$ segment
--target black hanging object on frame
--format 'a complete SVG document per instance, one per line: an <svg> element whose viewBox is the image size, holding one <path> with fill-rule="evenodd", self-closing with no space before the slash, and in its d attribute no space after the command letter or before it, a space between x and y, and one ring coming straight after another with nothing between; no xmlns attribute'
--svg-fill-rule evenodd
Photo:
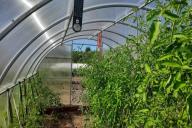
<svg viewBox="0 0 192 128"><path fill-rule="evenodd" d="M83 8L84 0L74 0L74 5L73 20L73 26L72 27L75 32L77 32L81 31L82 25L83 12Z"/></svg>

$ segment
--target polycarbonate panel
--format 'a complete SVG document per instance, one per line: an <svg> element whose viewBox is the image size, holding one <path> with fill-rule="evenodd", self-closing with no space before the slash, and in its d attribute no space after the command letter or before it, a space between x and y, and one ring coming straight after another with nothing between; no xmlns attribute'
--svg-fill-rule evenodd
<svg viewBox="0 0 192 128"><path fill-rule="evenodd" d="M40 59L42 59L42 56L54 46L56 45L47 45L43 47L38 51L37 52L30 60L26 66L24 68L23 72L20 74L25 75L29 75L27 74L30 68L32 69L29 71L34 71L35 66L36 66ZM68 58L70 55L70 53L68 51L71 49L66 48L66 50L62 52L65 52L65 56ZM61 40L57 42L57 43L61 42Z"/></svg>
<svg viewBox="0 0 192 128"><path fill-rule="evenodd" d="M51 46L49 47L40 52L39 56L38 54L37 57L32 57L34 58L30 60L33 62L28 64L30 65L26 65L30 68L26 69L27 70L27 74L25 75L35 74L33 73L37 72L37 69L40 64L45 56L50 52L52 52L50 51L54 49L58 46L62 44L61 43L53 46Z"/></svg>
<svg viewBox="0 0 192 128"><path fill-rule="evenodd" d="M0 64L0 71L2 71L5 67L11 58L15 55L17 51L26 45L26 43L30 41L35 35L41 31L38 27L34 27L36 26L36 23L34 22L32 17L29 17L28 19L24 21L21 25L17 26L14 30L1 41L0 46L0 55L4 55L5 56L0 56L0 61L1 59L2 64Z"/></svg>
<svg viewBox="0 0 192 128"><path fill-rule="evenodd" d="M73 44L73 51L76 50L74 51L79 51L83 50L84 51L87 47L91 47L91 50L96 51L97 49L97 41L96 40L82 39L79 39L75 40L66 42L66 44ZM107 46L108 45L103 44L103 52L105 52L109 50L111 48Z"/></svg>
<svg viewBox="0 0 192 128"><path fill-rule="evenodd" d="M0 25L0 32L6 27L10 24L18 17L22 14L30 9L25 3L26 2L30 1L31 3L31 7L32 7L39 3L40 0L34 0L36 1L32 0L0 0L0 22L1 20Z"/></svg>
<svg viewBox="0 0 192 128"><path fill-rule="evenodd" d="M65 17L70 15L73 8L73 0L67 0L64 1L60 0L54 0L48 4L38 10L19 24L0 42L0 57L1 62L0 63L0 73L4 70L7 65L19 51L21 51L29 42L30 43L29 47L26 47L25 51L21 53L22 55L18 58L16 62L10 69L7 75L5 80L3 82L4 84L12 82L14 76L20 68L22 64L32 53L38 47L49 38L56 33L61 31L67 27L68 21L62 23L57 25L54 23ZM83 22L84 23L91 21L108 20L116 21L125 16L130 10L130 8L120 7L113 7L111 8L106 8L94 10L84 13ZM141 5L145 0L129 0L131 1L123 0L118 1L114 0L85 0L85 4L84 9L85 9L97 6L101 6L105 4L111 5L116 4L129 5L127 4L136 5ZM26 75L27 71L34 60L35 56L37 57L48 45L52 44L56 40L52 39L35 54L33 59L30 59L26 66L26 67L20 76L21 77ZM105 29L105 27L113 24L109 23L96 23L93 25L85 25L82 30L99 28L100 29ZM20 0L19 2L23 4L26 11L39 2L39 0L34 1L30 0ZM45 33L39 37L33 42L30 42L33 39L41 32L54 24L56 26L49 30ZM125 30L121 31L121 29L113 27L112 31L116 31L115 28L119 32L127 36L128 33L134 34L134 31ZM108 39L103 39L107 45L111 45L113 46L117 45L115 42ZM20 8L18 8L22 10L17 12L18 7L15 11L15 16L24 11ZM76 39L86 37L86 38L91 36L81 36L77 33L76 35L81 37L73 38ZM62 37L62 34L55 37L55 39ZM90 32L86 32L82 34L90 34ZM115 40L119 42L120 38ZM15 7L19 6L15 3ZM70 28L69 33L72 32ZM16 0L13 2L18 1ZM96 37L93 38L96 39ZM6 0L9 1L11 0ZM106 29L109 30L111 29Z"/></svg>
<svg viewBox="0 0 192 128"><path fill-rule="evenodd" d="M73 33L68 35L67 34L65 40L75 37L77 37L83 35L87 36L91 36L95 34L95 32L98 32L95 30L91 31L82 31L77 33Z"/></svg>
<svg viewBox="0 0 192 128"><path fill-rule="evenodd" d="M117 34L111 32L103 31L102 34L103 37L107 37L121 44L124 44L126 40L126 38Z"/></svg>
<svg viewBox="0 0 192 128"><path fill-rule="evenodd" d="M64 25L64 23L61 23L49 30L41 36L35 40L35 41L31 43L30 47L28 47L28 50L27 48L16 61L10 69L5 78L3 81L3 84L11 83L12 82L16 82L15 79L16 75L18 71L16 70L21 70L25 67L22 67L26 59L28 59L28 56L31 56L32 52L41 46L42 46L42 44L46 42L46 44L49 45L53 43L57 39L56 37L61 37L65 34L62 33L56 36L55 39L54 38L47 42L46 41L55 34L50 35L52 34L50 33L55 33L61 30L59 29L62 28ZM24 77L26 76L20 75L18 76L23 77Z"/></svg>
<svg viewBox="0 0 192 128"><path fill-rule="evenodd" d="M151 8L155 8L156 6L156 4L154 0L153 2L152 2L145 7Z"/></svg>
<svg viewBox="0 0 192 128"><path fill-rule="evenodd" d="M92 20L96 20L94 21L102 19L103 20L111 20L115 21L124 16L125 16L125 12L128 12L132 9L130 8L117 7L114 7L110 8L105 8L89 11L91 12L87 12L83 14L83 21L89 21L90 19Z"/></svg>
<svg viewBox="0 0 192 128"><path fill-rule="evenodd" d="M51 2L51 3L46 5L36 12L34 13L20 24L11 32L1 41L0 54L2 55L7 52L6 56L0 56L1 61L2 59L3 64L0 64L0 71L1 71L6 68L5 67L11 58L20 50L31 40L39 33L53 23L53 20L56 21L58 17L58 19L59 19L65 15L66 14L67 14L70 9L71 8L63 8L64 4L66 6L67 3L66 2L68 1L62 2L58 0L53 1L55 2ZM47 38L51 37L49 35L49 33L45 33L45 37ZM54 14L53 17L48 17L52 15L49 14L53 14L53 12L57 13L59 15ZM5 81L3 82L7 83L10 81ZM9 47L13 45L14 42L14 47ZM61 27L64 28L64 25ZM11 74L13 73L15 72L11 72ZM27 6L29 5L27 4L26 4ZM51 6L52 4L52 7L49 7ZM61 9L58 8L60 7Z"/></svg>
<svg viewBox="0 0 192 128"><path fill-rule="evenodd" d="M36 72L37 69L35 68L38 68L39 65L42 60L47 54L60 45L62 44L57 45L59 44L55 45L54 45L47 48L42 51L37 51L41 53L36 55L38 56L32 58L31 61L34 63L30 63L29 61L29 65L26 65L30 68L26 68L27 72L29 72L29 74ZM65 45L66 48L68 45ZM26 75L28 75L27 73Z"/></svg>
<svg viewBox="0 0 192 128"><path fill-rule="evenodd" d="M104 53L108 51L109 49L110 51L110 47L105 44L103 44L103 51Z"/></svg>
<svg viewBox="0 0 192 128"><path fill-rule="evenodd" d="M46 57L50 57L65 58L71 58L71 46L69 45L70 46L66 45L63 45L59 46L54 50L49 53Z"/></svg>
<svg viewBox="0 0 192 128"><path fill-rule="evenodd" d="M68 37L68 39L66 38L64 42L64 44L68 42L69 41L80 39L89 39L91 37L88 35L81 35L83 36L74 37L69 39Z"/></svg>
<svg viewBox="0 0 192 128"><path fill-rule="evenodd" d="M118 44L123 44L125 42L125 38L122 37L116 34L107 32L103 32L102 35L103 38L109 38L115 41L116 42L120 43ZM96 32L98 31L80 31L82 32L74 33L72 35L66 36L66 40L74 37L78 37L80 35L88 35L89 37L89 34L91 38L95 33Z"/></svg>
<svg viewBox="0 0 192 128"><path fill-rule="evenodd" d="M66 50L64 49L69 49L72 47L70 46L63 45L56 48L52 51L45 57L40 65L39 70L41 74L44 74L43 81L44 85L48 86L53 92L59 95L62 104L70 104L70 95L71 77L71 50L64 51Z"/></svg>
<svg viewBox="0 0 192 128"><path fill-rule="evenodd" d="M28 74L27 74L31 66L36 63L37 60L36 60L40 55L44 55L42 54L47 51L49 48L54 46L54 44L50 44L49 42L44 42L44 45L40 46L42 47L37 50L38 49L34 49L38 51L33 51L34 54L32 55L31 53L30 57L31 55L30 60L29 58L27 63L26 61L26 64L23 68L22 73L21 71L20 77L30 75ZM61 42L61 38L59 41L58 41L54 43L58 43ZM53 40L55 40L54 38Z"/></svg>
<svg viewBox="0 0 192 128"><path fill-rule="evenodd" d="M14 120L15 122L13 123L18 125L16 126L19 126L19 123L17 115L21 114L21 110L20 112L21 108L21 104L20 95L20 86L16 86L13 88L12 88L11 92L12 90L11 97L12 95L11 101L13 112L13 117L15 118Z"/></svg>
<svg viewBox="0 0 192 128"><path fill-rule="evenodd" d="M139 4L144 2L144 0L117 0L119 1L115 0L84 0L84 3L85 7L94 6L103 4L107 4L118 3L126 4L126 3L139 5Z"/></svg>
<svg viewBox="0 0 192 128"><path fill-rule="evenodd" d="M45 28L56 21L66 16L69 16L71 14L73 7L72 9L73 4L73 0L53 0L53 1L46 5L41 9L36 12L37 16L40 18L42 23Z"/></svg>
<svg viewBox="0 0 192 128"><path fill-rule="evenodd" d="M0 95L0 128L7 128L8 126L7 125L8 121L7 114L7 93L4 93Z"/></svg>
<svg viewBox="0 0 192 128"><path fill-rule="evenodd" d="M103 26L104 26L110 22L103 22L89 23L88 25L88 22L95 22L91 20L92 21L83 21L82 30L82 31L85 30L96 29L100 29L101 30ZM74 32L71 27L70 28L67 33L68 34L74 33ZM100 21L102 21L101 19Z"/></svg>
<svg viewBox="0 0 192 128"><path fill-rule="evenodd" d="M137 34L137 30L134 28L120 24L117 24L113 26L107 29L107 30L112 31L113 31L122 35L127 36L132 35L136 35Z"/></svg>
<svg viewBox="0 0 192 128"><path fill-rule="evenodd" d="M64 44L73 45L73 51L79 51L83 50L83 52L86 48L87 47L91 47L91 50L94 51L96 50L97 44L95 43L98 43L94 40L84 39L75 39L77 40L68 41L64 42L66 43Z"/></svg>
<svg viewBox="0 0 192 128"><path fill-rule="evenodd" d="M35 52L35 54L33 54L30 55L31 57L27 59L28 60L24 62L27 63L23 66L22 64L22 72L20 73L20 77L26 76L30 74L27 74L32 64L33 65L34 64L36 60L35 59L40 55L42 55L40 54L44 51L47 51L45 50L52 46L54 46L54 43L53 45L48 43L47 43L44 45L39 49L38 50L38 51L33 51L33 53Z"/></svg>
<svg viewBox="0 0 192 128"><path fill-rule="evenodd" d="M107 44L105 45L112 47L110 48L114 48L120 45L121 44L118 44L115 42L111 40L104 38L102 38L103 43ZM93 39L97 40L97 37L96 36L91 39Z"/></svg>
<svg viewBox="0 0 192 128"><path fill-rule="evenodd" d="M115 45L119 45L114 42L110 40L103 38L102 39L103 43L109 47L115 47ZM74 37L70 39L66 39L64 43L68 43L70 41L82 39L88 39L91 37L89 36L84 36L86 35L82 36ZM97 38L96 36L94 37L90 40L95 40L96 42Z"/></svg>
<svg viewBox="0 0 192 128"><path fill-rule="evenodd" d="M137 27L138 26L138 22L141 22L146 23L146 15L147 11L145 10L140 10L134 13L130 16L128 17L130 18L126 18L128 19L123 21L123 22L131 25ZM141 24L139 27L143 27Z"/></svg>

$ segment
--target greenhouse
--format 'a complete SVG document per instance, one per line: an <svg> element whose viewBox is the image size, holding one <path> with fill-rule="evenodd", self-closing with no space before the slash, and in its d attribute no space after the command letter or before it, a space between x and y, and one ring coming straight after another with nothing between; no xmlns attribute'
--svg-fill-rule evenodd
<svg viewBox="0 0 192 128"><path fill-rule="evenodd" d="M0 0L0 128L192 128L192 0Z"/></svg>

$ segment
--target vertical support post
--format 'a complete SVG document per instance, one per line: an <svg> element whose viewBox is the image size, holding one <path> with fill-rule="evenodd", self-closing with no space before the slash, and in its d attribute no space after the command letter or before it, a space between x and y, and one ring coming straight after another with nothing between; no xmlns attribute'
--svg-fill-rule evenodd
<svg viewBox="0 0 192 128"><path fill-rule="evenodd" d="M72 98L72 76L73 78L72 71L72 67L73 61L72 61L73 47L73 42L72 40L71 49L71 67L70 65L71 70L70 77L71 81L70 82L70 105L72 105L72 100L71 102Z"/></svg>
<svg viewBox="0 0 192 128"><path fill-rule="evenodd" d="M138 28L139 24L138 14L138 10L136 13L136 16L137 20L136 18L137 22L136 20L137 24L137 28ZM138 29L137 30L136 28L137 33L137 37L138 37L139 33ZM138 43L138 39L137 38L137 43Z"/></svg>
<svg viewBox="0 0 192 128"><path fill-rule="evenodd" d="M24 81L22 82L24 82L23 86L24 90L25 104L25 114L28 115L28 104L27 91L27 82L25 78Z"/></svg>
<svg viewBox="0 0 192 128"><path fill-rule="evenodd" d="M38 85L36 84L38 84L37 75L36 77L34 76L33 75L32 80L34 84L34 90L37 96L39 96L39 94L37 90Z"/></svg>
<svg viewBox="0 0 192 128"><path fill-rule="evenodd" d="M29 84L31 85L29 85L31 89L32 98L35 99L34 91L34 87L32 86L34 86L34 82L32 77L29 78Z"/></svg>
<svg viewBox="0 0 192 128"><path fill-rule="evenodd" d="M97 48L101 56L102 56L103 49L102 36L102 32L100 32L98 33L97 44Z"/></svg>
<svg viewBox="0 0 192 128"><path fill-rule="evenodd" d="M23 83L19 82L20 92L20 107L21 105L20 109L22 117L22 124L24 120L24 110L23 97L22 84Z"/></svg>
<svg viewBox="0 0 192 128"><path fill-rule="evenodd" d="M17 117L20 128L23 128L23 126L22 126L20 118L18 109L16 103L14 95L13 97L13 92L11 95L13 101L13 105L16 113L16 117Z"/></svg>
<svg viewBox="0 0 192 128"><path fill-rule="evenodd" d="M10 89L8 89L7 92L7 107L8 121L8 126L10 126L13 122L13 113L11 101L11 97L10 92L11 94Z"/></svg>

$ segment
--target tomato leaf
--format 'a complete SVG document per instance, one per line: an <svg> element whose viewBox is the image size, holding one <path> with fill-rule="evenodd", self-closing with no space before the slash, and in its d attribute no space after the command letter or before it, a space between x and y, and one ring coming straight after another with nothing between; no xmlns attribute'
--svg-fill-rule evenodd
<svg viewBox="0 0 192 128"><path fill-rule="evenodd" d="M188 109L188 113L191 118L192 114L192 94L190 94L187 99Z"/></svg>
<svg viewBox="0 0 192 128"><path fill-rule="evenodd" d="M188 38L188 37L182 34L175 34L177 35L173 35L173 39L174 39L187 40Z"/></svg>
<svg viewBox="0 0 192 128"><path fill-rule="evenodd" d="M147 64L145 64L145 70L147 73L151 73L151 69L149 65Z"/></svg>
<svg viewBox="0 0 192 128"><path fill-rule="evenodd" d="M170 54L162 56L158 59L156 60L158 61L162 61L172 57L174 55L168 55Z"/></svg>
<svg viewBox="0 0 192 128"><path fill-rule="evenodd" d="M179 68L181 68L181 65L177 64L179 63L171 62L166 62L162 63L162 65L170 67Z"/></svg>
<svg viewBox="0 0 192 128"><path fill-rule="evenodd" d="M173 89L174 87L175 91L177 91L182 88L186 86L186 83L184 82L178 82L178 81L174 84Z"/></svg>
<svg viewBox="0 0 192 128"><path fill-rule="evenodd" d="M159 15L161 11L159 10L154 10L150 11L150 12L147 16L147 21L151 21L152 20Z"/></svg>
<svg viewBox="0 0 192 128"><path fill-rule="evenodd" d="M187 70L192 70L192 67L187 66L189 65L184 65L183 64L182 69Z"/></svg>
<svg viewBox="0 0 192 128"><path fill-rule="evenodd" d="M179 16L171 12L166 10L166 12L165 10L163 15L167 18L171 20L175 20L179 18Z"/></svg>
<svg viewBox="0 0 192 128"><path fill-rule="evenodd" d="M160 21L154 21L151 26L150 29L150 36L149 36L151 44L155 44L154 43L157 39L160 32L160 23L161 25Z"/></svg>

